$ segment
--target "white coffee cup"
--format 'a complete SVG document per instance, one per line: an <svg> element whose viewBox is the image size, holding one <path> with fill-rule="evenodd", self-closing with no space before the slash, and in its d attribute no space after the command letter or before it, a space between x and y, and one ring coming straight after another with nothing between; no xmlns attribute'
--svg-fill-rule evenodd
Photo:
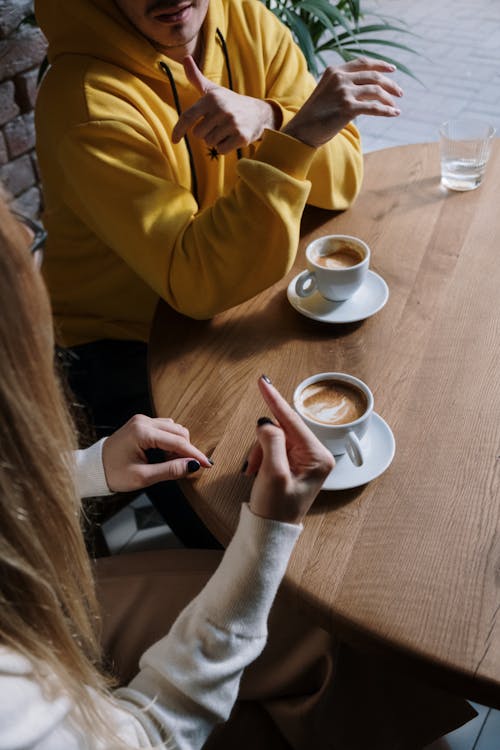
<svg viewBox="0 0 500 750"><path fill-rule="evenodd" d="M360 239L352 236L344 235L329 235L316 239L306 247L306 257L308 270L299 275L296 281L295 290L298 296L305 297L310 295L317 289L324 298L331 301L342 301L352 297L365 281L369 269L370 255L370 247Z"/></svg>
<svg viewBox="0 0 500 750"><path fill-rule="evenodd" d="M365 460L364 450L360 442L368 430L373 411L374 399L371 391L364 382L349 374L334 372L317 373L303 381L296 388L293 398L294 407L305 423L328 450L335 456L347 453L353 464L357 467L362 466Z"/></svg>

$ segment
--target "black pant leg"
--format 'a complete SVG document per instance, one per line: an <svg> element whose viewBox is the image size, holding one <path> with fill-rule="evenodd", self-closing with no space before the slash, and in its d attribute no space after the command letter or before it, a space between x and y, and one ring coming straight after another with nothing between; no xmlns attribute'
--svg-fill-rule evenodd
<svg viewBox="0 0 500 750"><path fill-rule="evenodd" d="M110 434L121 426L136 413L152 416L152 409L148 389L147 358L147 344L138 341L101 340L67 349L58 350L58 358L69 389L68 395L74 417L81 436L81 443L85 445ZM182 494L177 482L171 481L156 484L144 490L153 505L185 546L195 548L220 548L220 545L196 515ZM163 451L149 451L147 456L151 463L164 460Z"/></svg>

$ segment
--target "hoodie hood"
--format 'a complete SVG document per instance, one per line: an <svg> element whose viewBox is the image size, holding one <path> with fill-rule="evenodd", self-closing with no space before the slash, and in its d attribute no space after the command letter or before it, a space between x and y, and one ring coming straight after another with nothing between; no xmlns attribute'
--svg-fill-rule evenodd
<svg viewBox="0 0 500 750"><path fill-rule="evenodd" d="M48 41L48 59L52 65L58 57L66 54L83 55L99 59L129 70L137 75L163 79L164 75L159 66L160 61L166 61L174 74L182 72L182 65L161 54L128 20L115 4L114 0L35 0L35 11L37 20ZM203 26L206 43L205 58L210 58L216 45L215 36L217 26L224 34L226 25L222 6L219 0L210 0L208 12Z"/></svg>

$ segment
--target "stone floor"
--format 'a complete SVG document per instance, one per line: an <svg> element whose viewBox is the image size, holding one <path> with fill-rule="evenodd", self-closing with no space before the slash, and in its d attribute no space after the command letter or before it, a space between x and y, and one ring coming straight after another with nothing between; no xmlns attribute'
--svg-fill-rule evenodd
<svg viewBox="0 0 500 750"><path fill-rule="evenodd" d="M402 0L369 0L364 5L387 17L403 20L411 34L392 33L393 40L411 46L418 51L417 55L385 47L377 49L390 55L410 68L419 81L414 80L399 72L394 76L405 92L400 104L401 115L394 119L361 116L358 124L362 134L365 152L392 146L438 140L438 128L443 121L463 114L488 120L500 133L500 0L420 0L413 2Z"/></svg>

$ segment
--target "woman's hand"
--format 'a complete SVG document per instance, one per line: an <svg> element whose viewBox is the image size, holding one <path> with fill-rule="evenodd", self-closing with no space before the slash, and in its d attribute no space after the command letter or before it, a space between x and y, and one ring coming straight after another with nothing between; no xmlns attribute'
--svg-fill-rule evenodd
<svg viewBox="0 0 500 750"><path fill-rule="evenodd" d="M306 426L298 415L288 404L264 375L259 380L259 388L268 406L276 419L276 423L266 418L259 419L257 430L257 441L250 453L244 474L250 475L257 474L252 490L250 501L250 509L257 515L267 518L290 523L300 523L312 504L326 478L335 465L334 458Z"/></svg>
<svg viewBox="0 0 500 750"><path fill-rule="evenodd" d="M201 467L210 468L212 463L203 453L190 443L188 430L171 419L152 418L142 415L136 415L104 441L102 455L107 484L112 491L130 491L142 488L160 481L179 479L195 472ZM166 454L167 461L159 463L149 464L145 451L149 449L162 449Z"/></svg>

